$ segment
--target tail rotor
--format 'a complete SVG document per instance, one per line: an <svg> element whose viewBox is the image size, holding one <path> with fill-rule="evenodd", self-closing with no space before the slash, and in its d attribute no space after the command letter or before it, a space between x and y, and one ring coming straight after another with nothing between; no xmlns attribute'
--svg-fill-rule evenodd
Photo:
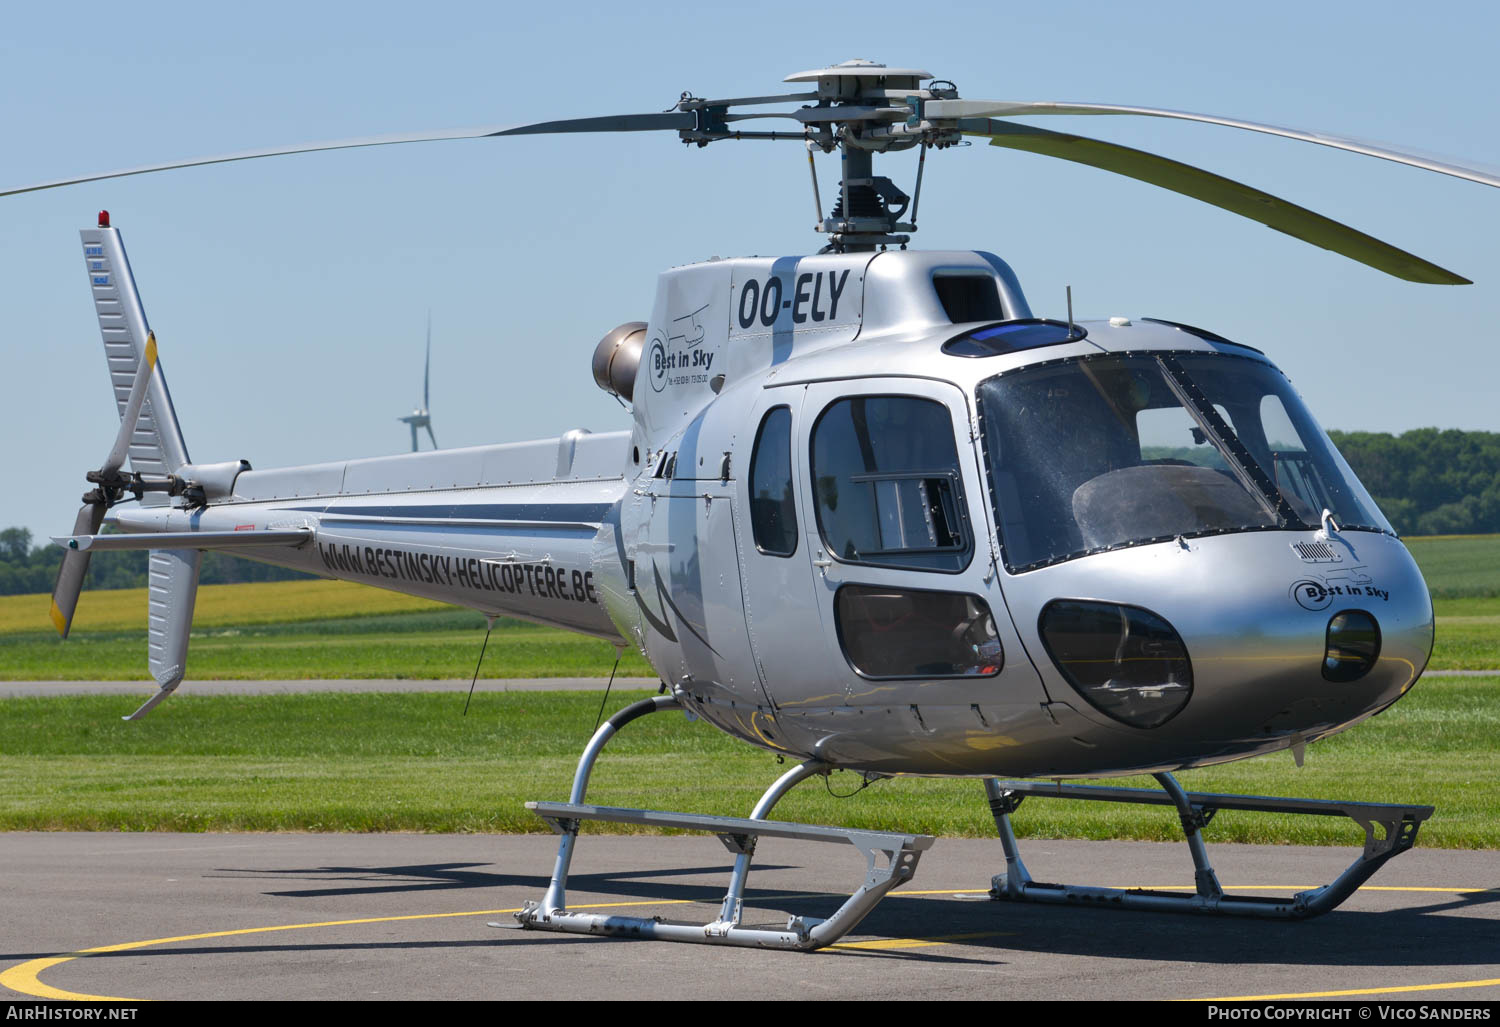
<svg viewBox="0 0 1500 1027"><path fill-rule="evenodd" d="M157 348L154 333L150 333L124 409L118 434L100 469L87 474L86 479L96 487L83 496L84 503L75 520L73 536L90 536L98 533L108 508L130 495L137 499L147 491L168 491L171 481L149 482L134 473L121 473L157 363ZM53 623L62 639L68 635L91 557L90 549L65 549L53 592L50 614Z"/></svg>

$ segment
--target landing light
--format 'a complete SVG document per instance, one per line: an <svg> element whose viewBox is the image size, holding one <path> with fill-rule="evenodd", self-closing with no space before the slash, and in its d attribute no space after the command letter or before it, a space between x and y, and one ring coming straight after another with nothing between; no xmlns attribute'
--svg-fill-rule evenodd
<svg viewBox="0 0 1500 1027"><path fill-rule="evenodd" d="M1192 694L1192 668L1180 636L1163 617L1142 608L1094 601L1056 600L1044 607L1038 626L1047 651L1064 677L1091 705L1112 718L1133 727L1154 728L1173 718L1185 705Z"/></svg>
<svg viewBox="0 0 1500 1027"><path fill-rule="evenodd" d="M1325 679L1339 683L1352 682L1364 676L1372 668L1378 657L1381 645L1381 637L1377 622L1370 613L1359 610L1337 612L1330 620L1326 632L1326 644L1322 672Z"/></svg>

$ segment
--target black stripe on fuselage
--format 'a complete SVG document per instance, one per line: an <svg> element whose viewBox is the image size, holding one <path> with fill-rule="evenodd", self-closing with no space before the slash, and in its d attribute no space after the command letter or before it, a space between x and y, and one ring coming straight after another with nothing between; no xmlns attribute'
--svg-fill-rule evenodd
<svg viewBox="0 0 1500 1027"><path fill-rule="evenodd" d="M387 520L484 520L500 522L600 523L614 504L606 503L462 504L396 505L346 505L331 500L328 504L280 508L290 511L302 511L333 515L362 516Z"/></svg>

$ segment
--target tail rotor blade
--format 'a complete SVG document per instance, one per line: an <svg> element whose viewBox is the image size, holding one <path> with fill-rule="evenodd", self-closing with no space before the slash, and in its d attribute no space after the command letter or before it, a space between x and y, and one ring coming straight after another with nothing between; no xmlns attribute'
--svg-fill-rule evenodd
<svg viewBox="0 0 1500 1027"><path fill-rule="evenodd" d="M148 334L147 342L121 419L120 430L101 470L106 477L119 469L124 463L157 361L157 347L153 332Z"/></svg>
<svg viewBox="0 0 1500 1027"><path fill-rule="evenodd" d="M53 592L50 613L51 620L62 638L68 635L91 557L90 550L65 549ZM102 523L105 512L104 503L89 503L80 509L73 530L74 535L92 535L97 533Z"/></svg>

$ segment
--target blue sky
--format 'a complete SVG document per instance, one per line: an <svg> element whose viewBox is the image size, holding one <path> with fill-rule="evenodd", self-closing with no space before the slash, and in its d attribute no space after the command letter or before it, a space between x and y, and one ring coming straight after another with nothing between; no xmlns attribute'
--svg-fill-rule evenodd
<svg viewBox="0 0 1500 1027"><path fill-rule="evenodd" d="M410 444L400 417L420 398L423 322L433 309L432 411L439 442L450 447L625 426L624 413L590 382L588 356L604 331L649 313L656 271L715 255L804 253L816 249L804 155L798 146L730 142L689 150L667 134L443 143L281 158L128 179L0 200L0 306L6 325L4 390L12 426L0 525L26 525L40 537L70 528L86 470L99 465L116 427L76 236L102 206L122 229L194 459L247 458L260 467L402 451ZM716 96L776 93L785 74L857 57L922 68L954 81L965 98L1081 100L1183 108L1381 140L1499 167L1495 4L1296 3L1212 4L865 4L647 5L432 4L256 4L223 11L199 4L10 11L0 46L0 183L10 186L81 172L288 142L668 108L682 90ZM1500 291L1500 191L1355 155L1214 127L1122 117L1033 121L1150 150L1248 182L1474 278L1467 288L1411 285L1191 201L1094 170L974 145L929 160L918 245L993 250L1014 265L1037 312L1059 316L1070 284L1078 316L1151 315L1195 323L1264 349L1284 368L1326 427L1396 431L1428 425L1500 431L1495 392ZM909 187L911 162L895 157L879 169Z"/></svg>

